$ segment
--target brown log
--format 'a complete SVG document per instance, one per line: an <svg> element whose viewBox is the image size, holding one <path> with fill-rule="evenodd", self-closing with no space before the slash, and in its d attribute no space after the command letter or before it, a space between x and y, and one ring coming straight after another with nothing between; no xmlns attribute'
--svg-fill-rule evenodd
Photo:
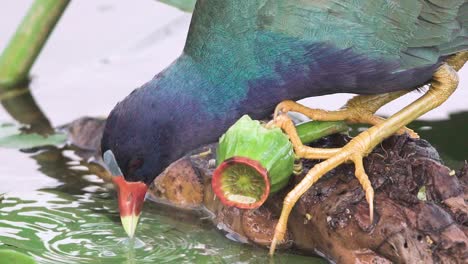
<svg viewBox="0 0 468 264"><path fill-rule="evenodd" d="M294 247L308 253L313 253L323 256L333 262L344 263L468 263L468 208L466 202L468 195L468 163L457 174L443 165L436 150L426 141L412 139L405 135L392 137L386 140L365 159L364 164L375 191L375 222L370 224L367 204L364 193L354 175L354 165L348 164L342 165L328 173L305 193L295 206L288 223L287 241L280 246L284 248ZM157 178L149 193L152 200L185 209L202 209L212 216L214 225L238 240L263 246L269 245L282 204L282 198L304 175L317 161L303 161L304 169L303 173L293 178L286 189L271 198L261 207L255 210L243 210L222 205L211 190L211 175L214 169L215 143L199 149L173 164ZM350 139L343 135L334 135L314 143L314 147L341 147ZM425 186L425 199L418 198L418 192ZM88 147L93 144L81 141L74 144ZM84 134L84 129L70 129ZM95 135L96 126L89 126ZM86 136L76 136L72 138L86 139ZM74 122L83 126L83 122Z"/></svg>

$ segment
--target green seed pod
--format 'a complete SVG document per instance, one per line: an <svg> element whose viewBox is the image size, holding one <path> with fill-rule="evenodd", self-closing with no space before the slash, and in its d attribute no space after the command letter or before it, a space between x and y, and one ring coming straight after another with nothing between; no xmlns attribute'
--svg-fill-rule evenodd
<svg viewBox="0 0 468 264"><path fill-rule="evenodd" d="M286 186L294 169L294 161L295 157L292 145L287 135L278 128L265 128L257 121L252 120L249 116L245 115L229 128L227 132L220 138L217 153L217 169L213 172L212 185L213 191L225 205L248 209L256 208L262 205L271 193L274 193ZM315 140L331 134L342 132L348 130L348 126L343 121L329 122L310 121L299 125L296 128L302 143L307 144Z"/></svg>
<svg viewBox="0 0 468 264"><path fill-rule="evenodd" d="M252 120L249 116L245 115L240 119L220 138L217 153L218 168L214 172L212 183L213 189L216 194L224 204L241 208L258 208L267 198L269 193L273 193L284 187L288 182L293 170L294 160L294 154L292 145L287 136L278 128L269 129L262 126L259 121Z"/></svg>

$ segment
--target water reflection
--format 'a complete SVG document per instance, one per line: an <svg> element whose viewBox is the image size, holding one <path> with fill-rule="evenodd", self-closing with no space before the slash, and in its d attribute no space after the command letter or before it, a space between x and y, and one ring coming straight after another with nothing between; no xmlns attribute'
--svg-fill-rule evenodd
<svg viewBox="0 0 468 264"><path fill-rule="evenodd" d="M23 124L28 126L30 131L41 134L49 134L54 131L52 126L48 119L37 104L30 91L27 86L21 86L14 89L9 90L5 92L0 92L0 101L4 109L8 112L11 117L15 119L18 123Z"/></svg>
<svg viewBox="0 0 468 264"><path fill-rule="evenodd" d="M191 222L177 221L167 212L159 212L157 206L146 206L138 231L138 238L142 240L143 246L134 248L122 245L126 236L118 221L118 213L115 207L115 202L111 197L97 193L85 193L77 195L72 195L58 191L44 189L19 198L11 194L7 195L0 208L0 247L4 246L33 255L41 263L240 263L265 263L268 259L265 250L247 246L227 240L221 234L209 227L193 216ZM287 260L296 263L309 263L314 258L283 254L279 254L276 259L278 263L283 263Z"/></svg>

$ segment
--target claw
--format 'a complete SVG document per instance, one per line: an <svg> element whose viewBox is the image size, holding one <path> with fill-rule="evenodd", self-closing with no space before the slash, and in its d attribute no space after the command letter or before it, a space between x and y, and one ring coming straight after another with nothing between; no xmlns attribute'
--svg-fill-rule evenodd
<svg viewBox="0 0 468 264"><path fill-rule="evenodd" d="M414 139L418 139L420 138L418 134L419 133L417 133L413 130L407 127L403 127L398 133L401 134L405 133L409 134L410 137Z"/></svg>
<svg viewBox="0 0 468 264"><path fill-rule="evenodd" d="M270 245L269 256L273 256L276 249L277 244L283 241L286 233L286 229L287 223L292 207L292 206L288 205L288 199L289 193L285 199L285 200L281 214L281 215L276 225L274 235Z"/></svg>
<svg viewBox="0 0 468 264"><path fill-rule="evenodd" d="M374 191L367 175L364 169L363 163L362 156L354 156L353 161L355 165L355 175L359 181L366 194L366 199L369 205L369 212L370 222L372 225L373 221L373 212L374 208L373 205L374 195Z"/></svg>
<svg viewBox="0 0 468 264"><path fill-rule="evenodd" d="M280 219L275 228L275 232L272 240L270 246L269 255L272 256L273 256L276 249L277 244L283 241L286 230L285 231L284 225L282 225L280 224L281 218L280 216Z"/></svg>
<svg viewBox="0 0 468 264"><path fill-rule="evenodd" d="M284 100L286 101L283 101L276 106L273 116L273 120L275 120L281 113L285 113L289 112L290 109L291 108L286 106L293 104L298 104L293 101L289 100Z"/></svg>
<svg viewBox="0 0 468 264"><path fill-rule="evenodd" d="M273 238L273 239L270 246L269 255L272 256L273 256L276 248L276 246L278 242L276 238Z"/></svg>
<svg viewBox="0 0 468 264"><path fill-rule="evenodd" d="M373 224L374 208L373 204L374 196L374 192L372 188L370 190L366 190L366 199L369 205L369 210L370 224Z"/></svg>

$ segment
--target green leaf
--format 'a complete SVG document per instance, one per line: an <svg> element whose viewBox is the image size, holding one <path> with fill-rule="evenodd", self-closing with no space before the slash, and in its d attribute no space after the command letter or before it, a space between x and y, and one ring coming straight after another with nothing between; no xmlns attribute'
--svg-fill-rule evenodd
<svg viewBox="0 0 468 264"><path fill-rule="evenodd" d="M0 259L2 263L17 264L36 264L35 260L31 257L25 254L9 249L0 249Z"/></svg>
<svg viewBox="0 0 468 264"><path fill-rule="evenodd" d="M192 12L193 12L195 6L196 0L157 0L159 1L166 4L173 6L185 12L191 13Z"/></svg>
<svg viewBox="0 0 468 264"><path fill-rule="evenodd" d="M65 134L59 133L47 136L43 136L35 133L23 133L17 125L11 124L0 124L0 147L7 148L16 148L21 149L37 147L49 145L60 145L65 143L67 138Z"/></svg>

